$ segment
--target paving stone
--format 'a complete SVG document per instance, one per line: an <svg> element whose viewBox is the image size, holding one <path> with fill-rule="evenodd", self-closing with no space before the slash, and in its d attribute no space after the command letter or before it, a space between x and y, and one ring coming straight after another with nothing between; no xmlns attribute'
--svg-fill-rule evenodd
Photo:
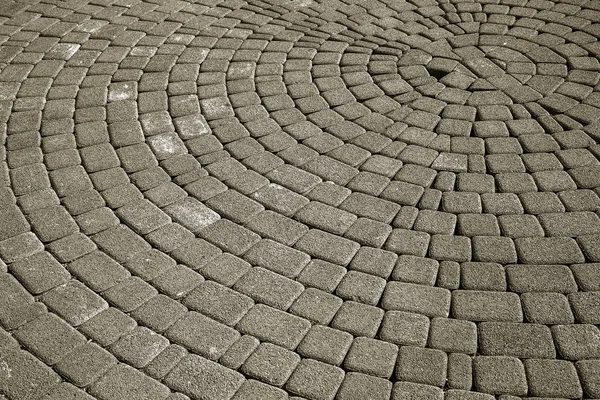
<svg viewBox="0 0 600 400"><path fill-rule="evenodd" d="M445 289L428 286L409 283L393 282L389 282L383 295L382 302L382 307L387 310L394 310L418 313L432 317L446 317L449 315L450 303L450 292Z"/></svg>
<svg viewBox="0 0 600 400"><path fill-rule="evenodd" d="M28 352L16 349L5 349L0 357L2 364L6 366L0 376L0 384L3 388L3 393L10 398L39 398L45 394L60 382L60 377L49 367Z"/></svg>
<svg viewBox="0 0 600 400"><path fill-rule="evenodd" d="M261 304L257 304L247 313L237 325L236 328L240 333L252 335L262 340L267 341L290 350L294 350L310 328L310 323L306 320Z"/></svg>
<svg viewBox="0 0 600 400"><path fill-rule="evenodd" d="M599 385L600 383L597 372L598 370L599 364L597 360L588 360L575 363L585 395L593 398L598 396Z"/></svg>
<svg viewBox="0 0 600 400"><path fill-rule="evenodd" d="M108 303L101 297L76 280L71 280L45 293L41 299L48 307L67 322L74 326L77 326L88 320L102 311L108 308Z"/></svg>
<svg viewBox="0 0 600 400"><path fill-rule="evenodd" d="M195 312L190 312L173 324L165 333L166 337L175 342L209 359L216 360L240 337L240 333L227 326Z"/></svg>
<svg viewBox="0 0 600 400"><path fill-rule="evenodd" d="M176 265L175 260L153 248L152 250L141 252L133 256L125 265L128 271L146 281L152 280L166 271L168 268Z"/></svg>
<svg viewBox="0 0 600 400"><path fill-rule="evenodd" d="M92 342L89 342L74 349L65 357L54 366L60 374L78 387L88 386L95 381L118 362L113 355Z"/></svg>
<svg viewBox="0 0 600 400"><path fill-rule="evenodd" d="M469 355L458 353L450 353L448 356L448 367L447 376L448 392L453 389L466 390L471 390L472 386L472 359Z"/></svg>
<svg viewBox="0 0 600 400"><path fill-rule="evenodd" d="M519 200L519 197L513 193L485 193L481 195L484 212L496 215L513 214L523 214L523 206ZM525 197L531 193L522 193L521 196ZM536 193L531 194L535 195Z"/></svg>
<svg viewBox="0 0 600 400"><path fill-rule="evenodd" d="M430 243L431 236L424 232L418 232L406 229L394 229L388 238L384 246L386 250L394 252L398 254L405 254L423 257L427 254L427 250Z"/></svg>
<svg viewBox="0 0 600 400"><path fill-rule="evenodd" d="M46 400L57 400L61 399L68 398L76 400L90 400L94 398L89 395L81 389L80 389L66 382L62 382L62 383L52 387L41 399Z"/></svg>
<svg viewBox="0 0 600 400"><path fill-rule="evenodd" d="M135 328L136 322L132 318L115 308L110 307L82 324L78 327L79 331L99 344L103 346L109 345L131 330Z"/></svg>
<svg viewBox="0 0 600 400"><path fill-rule="evenodd" d="M344 299L361 302L372 305L376 305L378 302L385 287L386 283L384 279L360 272L356 271L349 271L339 284L336 290L336 295Z"/></svg>
<svg viewBox="0 0 600 400"><path fill-rule="evenodd" d="M269 239L278 241L288 246L292 245L310 229L307 226L293 220L270 210L267 210L258 214L247 223L246 227L258 233L262 236Z"/></svg>
<svg viewBox="0 0 600 400"><path fill-rule="evenodd" d="M85 337L55 315L48 313L20 327L14 334L16 339L25 347L38 357L45 363L49 365L54 365L70 352L73 348L84 344L86 341Z"/></svg>
<svg viewBox="0 0 600 400"><path fill-rule="evenodd" d="M330 293L334 291L343 277L346 273L346 269L344 267L318 259L313 259L308 264L301 272L297 278L298 282L302 283L303 285L316 288Z"/></svg>
<svg viewBox="0 0 600 400"><path fill-rule="evenodd" d="M188 242L171 253L172 256L179 262L187 265L194 270L202 269L208 262L222 253L220 249L204 240L198 238Z"/></svg>
<svg viewBox="0 0 600 400"><path fill-rule="evenodd" d="M528 381L530 394L536 396L572 398L582 397L583 393L574 364L570 362L562 360L542 360L530 359L524 361Z"/></svg>
<svg viewBox="0 0 600 400"><path fill-rule="evenodd" d="M0 240L4 240L18 235L29 231L29 225L27 221L20 211L18 207L14 205L9 205L2 208L0 215L2 215L2 221L0 231Z"/></svg>
<svg viewBox="0 0 600 400"><path fill-rule="evenodd" d="M245 374L258 379L271 385L281 387L287 380L300 361L300 357L295 353L275 345L268 343L262 343L241 367L241 371Z"/></svg>
<svg viewBox="0 0 600 400"><path fill-rule="evenodd" d="M268 240L262 240L257 243L244 255L244 259L254 265L260 266L287 277L292 278L296 277L300 272L310 261L310 257L306 254L276 242Z"/></svg>
<svg viewBox="0 0 600 400"><path fill-rule="evenodd" d="M392 273L392 279L410 283L413 283L432 286L435 284L439 266L439 262L432 259L407 255L400 255Z"/></svg>
<svg viewBox="0 0 600 400"><path fill-rule="evenodd" d="M187 197L179 201L174 203L164 208L165 213L167 214L177 222L194 233L198 233L203 229L218 221L220 217L217 213L195 199L193 198Z"/></svg>
<svg viewBox="0 0 600 400"><path fill-rule="evenodd" d="M109 399L125 396L132 399L141 399L164 400L170 393L169 389L163 385L131 367L122 364L118 364L110 370L100 379L92 385L89 389L90 394L101 399Z"/></svg>
<svg viewBox="0 0 600 400"><path fill-rule="evenodd" d="M496 395L505 394L522 396L527 394L528 390L528 383L525 374L525 370L521 361L517 358L502 356L493 356L489 357L483 356L474 357L473 363L474 381L477 391Z"/></svg>
<svg viewBox="0 0 600 400"><path fill-rule="evenodd" d="M458 217L458 231L461 235L469 237L480 236L500 236L500 229L496 217L491 214L460 214Z"/></svg>
<svg viewBox="0 0 600 400"><path fill-rule="evenodd" d="M600 316L598 305L598 292L586 292L584 293L575 293L569 294L569 300L577 321L581 323L585 323L596 324Z"/></svg>
<svg viewBox="0 0 600 400"><path fill-rule="evenodd" d="M457 290L452 293L452 315L456 318L471 321L494 321L521 322L523 317L522 313L520 300L517 294L508 292L475 291L473 290Z"/></svg>
<svg viewBox="0 0 600 400"><path fill-rule="evenodd" d="M295 244L295 248L308 254L313 257L341 265L348 265L360 247L358 243L342 238L338 237L326 232L315 229L312 229ZM331 249L335 249L334 253Z"/></svg>
<svg viewBox="0 0 600 400"><path fill-rule="evenodd" d="M330 294L313 288L306 288L294 302L289 310L292 313L307 319L314 323L326 325L329 324L336 313L341 306L343 302L339 297Z"/></svg>
<svg viewBox="0 0 600 400"><path fill-rule="evenodd" d="M521 298L524 316L528 322L540 324L569 324L574 322L574 317L566 296L559 293L532 293L522 293Z"/></svg>
<svg viewBox="0 0 600 400"><path fill-rule="evenodd" d="M234 289L258 301L279 309L287 310L295 299L297 298L304 289L302 285L282 276L262 268L257 267L253 268L236 282Z"/></svg>
<svg viewBox="0 0 600 400"><path fill-rule="evenodd" d="M462 288L469 290L505 291L507 286L506 283L505 271L501 264L495 263L473 262L467 262L460 265L461 282Z"/></svg>
<svg viewBox="0 0 600 400"><path fill-rule="evenodd" d="M344 367L349 371L355 371L386 378L391 377L394 367L398 350L398 346L383 341L367 338L356 338L352 344L344 362Z"/></svg>
<svg viewBox="0 0 600 400"><path fill-rule="evenodd" d="M466 237L462 236L440 235L434 235L431 239L431 243L429 249L429 256L434 259L441 261L455 261L459 262L470 261L471 257L471 241Z"/></svg>
<svg viewBox="0 0 600 400"><path fill-rule="evenodd" d="M554 358L556 353L549 328L545 325L501 322L483 322L479 324L479 350L482 355L498 356L503 355L521 358Z"/></svg>
<svg viewBox="0 0 600 400"><path fill-rule="evenodd" d="M41 252L15 262L10 265L10 271L20 280L30 293L34 294L40 294L54 287L64 283L70 278L70 274L65 270L63 266L59 263L47 252Z"/></svg>
<svg viewBox="0 0 600 400"><path fill-rule="evenodd" d="M554 265L510 265L506 269L510 290L518 293L531 292L549 292L570 293L577 290L577 286L571 272L566 266Z"/></svg>
<svg viewBox="0 0 600 400"><path fill-rule="evenodd" d="M425 399L440 400L444 398L444 392L439 388L432 386L409 382L397 382L393 388L391 399L396 400L413 399L418 400Z"/></svg>
<svg viewBox="0 0 600 400"><path fill-rule="evenodd" d="M418 347L406 346L400 348L395 375L398 380L441 387L445 385L447 369L447 355L443 352L439 350L429 349Z"/></svg>
<svg viewBox="0 0 600 400"><path fill-rule="evenodd" d="M309 399L322 400L333 400L338 389L344 378L344 372L342 369L313 360L309 359L304 359L299 364L286 385L286 389L293 393L301 395Z"/></svg>
<svg viewBox="0 0 600 400"><path fill-rule="evenodd" d="M223 286L217 283L209 281L205 281L200 283L196 288L186 295L183 302L188 308L198 311L227 325L231 326L235 325L248 310L253 306L254 302L249 298Z"/></svg>
<svg viewBox="0 0 600 400"><path fill-rule="evenodd" d="M445 396L445 400L491 400L495 398L493 395L462 390L452 389L447 392Z"/></svg>
<svg viewBox="0 0 600 400"><path fill-rule="evenodd" d="M389 224L393 219L400 209L399 205L392 202L361 193L355 193L350 194L340 205L340 208L358 216L372 219Z"/></svg>
<svg viewBox="0 0 600 400"><path fill-rule="evenodd" d="M252 336L248 335L243 335L223 354L219 360L221 364L231 369L237 370L255 350L260 343L259 340Z"/></svg>
<svg viewBox="0 0 600 400"><path fill-rule="evenodd" d="M67 212L63 207L49 207L34 212L28 215L29 220L39 239L43 242L50 242L77 232L78 230L77 226Z"/></svg>
<svg viewBox="0 0 600 400"><path fill-rule="evenodd" d="M155 288L137 277L132 276L124 280L103 293L104 297L109 302L124 312L130 312L137 308L158 294Z"/></svg>
<svg viewBox="0 0 600 400"><path fill-rule="evenodd" d="M282 390L258 381L250 379L243 382L239 389L231 399L254 399L258 400L262 399L269 400L278 400L287 399L288 397L287 393Z"/></svg>
<svg viewBox="0 0 600 400"><path fill-rule="evenodd" d="M379 308L364 304L351 301L346 301L339 309L331 324L333 328L342 330L350 333L355 336L363 336L373 338L376 334L383 318L384 312Z"/></svg>
<svg viewBox="0 0 600 400"><path fill-rule="evenodd" d="M527 264L572 264L584 262L584 257L575 241L571 238L559 237L545 238L520 238L515 240L518 256L520 261Z"/></svg>
<svg viewBox="0 0 600 400"><path fill-rule="evenodd" d="M150 246L132 231L123 225L119 225L101 232L93 236L92 238L97 245L117 262L123 262L127 260L137 253L145 250L149 250Z"/></svg>
<svg viewBox="0 0 600 400"><path fill-rule="evenodd" d="M373 400L386 400L390 398L392 387L392 383L385 379L354 372L347 373L338 392L337 399L342 400L355 400L367 398L371 398Z"/></svg>
<svg viewBox="0 0 600 400"><path fill-rule="evenodd" d="M163 332L185 314L188 310L178 302L166 296L159 294L148 301L140 307L133 311L131 314L138 322L148 327L155 332Z"/></svg>
<svg viewBox="0 0 600 400"><path fill-rule="evenodd" d="M459 353L474 354L477 350L477 326L472 322L452 319L440 318L432 318L429 337L428 346L434 348L442 350L449 353Z"/></svg>
<svg viewBox="0 0 600 400"><path fill-rule="evenodd" d="M353 338L351 334L335 329L330 328L326 326L313 325L297 348L297 352L302 356L338 366L342 363L352 343Z"/></svg>
<svg viewBox="0 0 600 400"><path fill-rule="evenodd" d="M582 290L587 291L599 291L600 286L600 282L597 275L597 270L600 266L598 263L587 263L585 264L576 264L571 266L571 269L574 275L578 285Z"/></svg>
<svg viewBox="0 0 600 400"><path fill-rule="evenodd" d="M233 190L228 190L212 197L206 201L206 205L213 210L218 212L222 215L237 223L245 223L255 215L264 210L263 206Z"/></svg>

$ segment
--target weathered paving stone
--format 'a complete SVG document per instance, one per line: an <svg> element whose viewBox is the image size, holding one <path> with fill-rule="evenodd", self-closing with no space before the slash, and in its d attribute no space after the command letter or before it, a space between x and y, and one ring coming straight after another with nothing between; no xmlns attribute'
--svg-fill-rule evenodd
<svg viewBox="0 0 600 400"><path fill-rule="evenodd" d="M446 317L449 315L450 303L450 291L442 288L438 288L422 285L408 283L394 282L389 282L383 295L382 300L382 307L387 310L395 310L418 313L433 317Z"/></svg>
<svg viewBox="0 0 600 400"><path fill-rule="evenodd" d="M528 388L525 372L522 362L518 359L513 357L499 356L479 356L474 358L473 364L474 380L475 388L480 392L498 395L502 394L522 396L527 394Z"/></svg>
<svg viewBox="0 0 600 400"><path fill-rule="evenodd" d="M241 336L239 332L229 327L203 315L195 312L189 312L175 323L165 332L165 336L171 340L196 353L197 353L210 360L216 360Z"/></svg>
<svg viewBox="0 0 600 400"><path fill-rule="evenodd" d="M300 355L327 363L333 365L339 366L342 362L352 343L353 338L351 334L324 326L318 325L313 325L299 345L297 350Z"/></svg>
<svg viewBox="0 0 600 400"><path fill-rule="evenodd" d="M520 300L518 295L514 293L506 292L476 291L470 290L457 290L452 293L452 314L455 318L473 321L492 321L515 322L521 322L523 318Z"/></svg>
<svg viewBox="0 0 600 400"><path fill-rule="evenodd" d="M577 373L574 364L568 361L560 360L545 360L529 359L524 361L527 374L530 393L535 396L573 398L577 398L581 397L583 393Z"/></svg>
<svg viewBox="0 0 600 400"><path fill-rule="evenodd" d="M381 377L388 378L392 375L397 354L398 348L396 345L374 339L366 338L358 338L354 340L345 359L344 366L347 370L360 372Z"/></svg>
<svg viewBox="0 0 600 400"><path fill-rule="evenodd" d="M56 363L75 347L83 345L86 341L84 336L58 317L52 314L48 313L20 327L15 333L15 337L29 350L47 364L52 365Z"/></svg>
<svg viewBox="0 0 600 400"><path fill-rule="evenodd" d="M312 229L302 237L293 247L308 254L313 257L341 265L345 266L350 262L361 246L357 243L344 238L341 238L327 232L315 229Z"/></svg>
<svg viewBox="0 0 600 400"><path fill-rule="evenodd" d="M578 361L575 365L579 374L585 395L592 397L597 397L599 392L600 386L600 380L598 377L598 368L600 367L600 363L596 360L587 360L585 361Z"/></svg>
<svg viewBox="0 0 600 400"><path fill-rule="evenodd" d="M355 336L363 336L372 338L376 335L384 315L383 310L377 307L351 301L346 301L339 309L331 324L333 328L342 330L350 333Z"/></svg>
<svg viewBox="0 0 600 400"><path fill-rule="evenodd" d="M564 359L572 361L598 358L600 351L600 333L596 326L588 324L577 324L575 325L556 325L552 327L552 334L555 341L558 354Z"/></svg>
<svg viewBox="0 0 600 400"><path fill-rule="evenodd" d="M93 384L89 389L90 393L94 396L101 399L108 399L122 397L127 397L133 399L151 399L162 400L166 399L169 394L169 389L165 386L147 376L133 368L123 364L118 364L111 369L100 379Z"/></svg>
<svg viewBox="0 0 600 400"><path fill-rule="evenodd" d="M515 243L520 261L527 264L574 264L584 262L584 256L574 240L570 238L548 237L549 238L524 238L516 239Z"/></svg>
<svg viewBox="0 0 600 400"><path fill-rule="evenodd" d="M92 342L89 342L74 349L69 354L56 364L55 369L62 375L75 385L79 387L84 387L89 385L95 381L118 362L113 355Z"/></svg>
<svg viewBox="0 0 600 400"><path fill-rule="evenodd" d="M368 397L374 400L387 400L390 396L392 388L392 383L385 379L354 372L347 373L336 397L341 400L356 400Z"/></svg>
<svg viewBox="0 0 600 400"><path fill-rule="evenodd" d="M523 308L524 317L529 323L550 324L569 324L574 323L574 317L567 296L559 293L533 292L521 294L521 301Z"/></svg>
<svg viewBox="0 0 600 400"><path fill-rule="evenodd" d="M507 276L510 290L517 293L534 292L546 292L569 293L577 291L577 285L569 267L558 265L509 265L506 269Z"/></svg>
<svg viewBox="0 0 600 400"><path fill-rule="evenodd" d="M60 377L49 367L28 352L16 349L7 349L2 352L0 359L5 367L0 375L0 383L6 396L17 398L39 398L49 391L48 390L60 382Z"/></svg>
<svg viewBox="0 0 600 400"><path fill-rule="evenodd" d="M13 274L22 282L29 292L35 295L42 293L54 287L64 283L70 278L70 274L47 252L41 252L17 261L11 264L10 269Z"/></svg>
<svg viewBox="0 0 600 400"><path fill-rule="evenodd" d="M268 270L258 267L254 267L238 280L233 287L235 290L257 301L282 310L287 310L303 291L304 287L299 283ZM246 307L248 302L244 301ZM241 303L239 299L236 303ZM242 303L237 306L242 306Z"/></svg>
<svg viewBox="0 0 600 400"><path fill-rule="evenodd" d="M327 400L333 400L338 389L344 378L344 371L340 368L317 361L309 359L302 359L286 384L286 389L291 392L310 399Z"/></svg>
<svg viewBox="0 0 600 400"><path fill-rule="evenodd" d="M267 341L290 350L294 350L310 328L310 322L302 318L283 312L262 304L257 304L244 316L236 326L236 328L239 332L252 335L262 340Z"/></svg>
<svg viewBox="0 0 600 400"><path fill-rule="evenodd" d="M45 293L41 299L48 307L62 318L73 326L77 326L88 320L104 310L108 308L108 304L104 299L76 280L71 280Z"/></svg>
<svg viewBox="0 0 600 400"><path fill-rule="evenodd" d="M282 390L256 380L249 379L243 382L239 389L231 399L251 399L282 400L288 398L288 394Z"/></svg>
<svg viewBox="0 0 600 400"><path fill-rule="evenodd" d="M446 380L447 368L447 355L443 351L418 347L406 346L399 349L395 375L398 380L440 387L444 386Z"/></svg>
<svg viewBox="0 0 600 400"><path fill-rule="evenodd" d="M273 386L281 387L288 379L300 361L300 357L295 353L278 346L268 343L262 343L257 348L241 367L240 371L247 375L253 377Z"/></svg>
<svg viewBox="0 0 600 400"><path fill-rule="evenodd" d="M545 325L496 322L484 322L479 325L479 348L482 354L491 356L502 355L511 356L521 358L554 358L556 353L549 328Z"/></svg>

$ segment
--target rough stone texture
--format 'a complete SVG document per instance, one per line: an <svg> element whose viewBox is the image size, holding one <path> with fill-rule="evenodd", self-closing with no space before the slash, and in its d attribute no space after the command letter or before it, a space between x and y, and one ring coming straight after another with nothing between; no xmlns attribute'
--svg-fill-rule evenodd
<svg viewBox="0 0 600 400"><path fill-rule="evenodd" d="M600 320L600 83L599 8L595 2L560 0L470 2L294 0L262 1L70 1L3 0L0 12L0 399L284 400L423 400L516 400L520 398L599 398Z"/></svg>

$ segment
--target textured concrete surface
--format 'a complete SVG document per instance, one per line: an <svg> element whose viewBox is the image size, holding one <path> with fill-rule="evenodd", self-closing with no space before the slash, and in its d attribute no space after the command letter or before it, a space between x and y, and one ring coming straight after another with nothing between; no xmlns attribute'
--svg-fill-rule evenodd
<svg viewBox="0 0 600 400"><path fill-rule="evenodd" d="M0 11L0 400L437 400L600 399L600 151L600 3L596 0L292 0L1 0Z"/></svg>

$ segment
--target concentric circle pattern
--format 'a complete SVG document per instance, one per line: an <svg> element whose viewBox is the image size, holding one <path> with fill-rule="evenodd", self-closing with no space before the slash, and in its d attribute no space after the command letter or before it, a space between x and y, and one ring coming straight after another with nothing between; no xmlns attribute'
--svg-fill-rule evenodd
<svg viewBox="0 0 600 400"><path fill-rule="evenodd" d="M3 0L0 5L0 351L0 399L21 400L232 400L481 400L531 398L600 399L600 44L600 3L596 0L439 0Z"/></svg>

